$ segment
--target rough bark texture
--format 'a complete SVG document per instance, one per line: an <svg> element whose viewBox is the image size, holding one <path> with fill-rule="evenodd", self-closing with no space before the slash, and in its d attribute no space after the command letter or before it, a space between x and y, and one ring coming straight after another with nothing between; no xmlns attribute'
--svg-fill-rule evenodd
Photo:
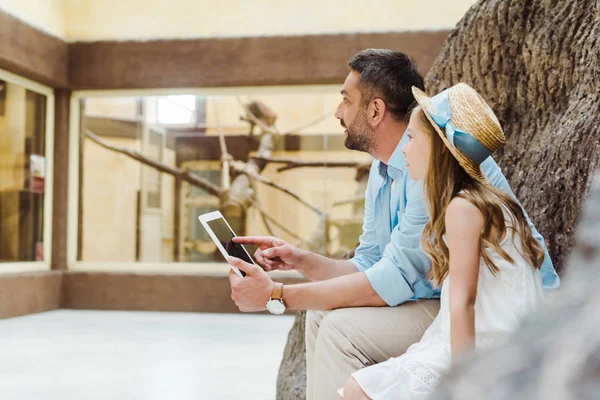
<svg viewBox="0 0 600 400"><path fill-rule="evenodd" d="M567 276L560 291L538 312L526 319L519 330L513 334L509 341L496 349L486 351L456 366L432 398L443 400L465 400L486 399L490 400L535 399L597 399L600 393L600 335L597 330L600 325L600 296L596 295L600 280L600 175L596 175L591 195L586 204L578 232L578 243L569 260Z"/></svg>
<svg viewBox="0 0 600 400"><path fill-rule="evenodd" d="M569 254L581 208L599 160L600 92L600 33L599 12L596 0L559 1L555 0L483 0L472 7L447 39L437 60L427 76L426 85L429 93L436 93L458 82L465 82L477 89L493 108L504 128L508 141L507 146L495 156L514 190L547 242L557 269L561 270ZM577 334L570 351L558 350L542 359L544 346L559 345L560 338L572 337L582 317L596 313L598 304L591 303L595 287L580 287L593 281L583 276L567 292L580 296L589 295L589 306L573 315L584 302L583 298L562 300L552 305L554 312L541 313L514 339L523 345L494 353L496 358L482 358L478 363L459 369L442 391L448 399L485 399L538 398L524 389L533 386L542 394L539 378L546 382L556 379L556 383L543 392L547 398L567 398L554 395L570 381L573 394L578 384L598 373L600 366L597 361L600 347L592 326L598 323L595 319L584 327L591 329ZM291 332L279 376L277 400L305 398L297 389L301 378L305 376L305 357L297 355L304 349L304 328L296 324ZM588 350L577 360L577 343L589 343ZM578 394L584 397L593 388L591 384L581 388ZM480 371L492 371L494 365L502 372L481 374ZM547 332L547 341L538 340L542 332ZM564 322L570 324L568 328L557 329ZM525 375L523 371L531 366L531 372ZM571 360L565 364L557 360ZM568 381L572 377L579 380Z"/></svg>
<svg viewBox="0 0 600 400"><path fill-rule="evenodd" d="M427 79L428 89L433 92L460 81L474 85L491 104L505 128L509 143L498 159L514 189L547 241L556 266L561 270L568 257L574 241L573 233L579 220L579 242L566 270L568 274L562 288L541 311L529 317L507 343L497 349L482 353L455 368L442 385L436 399L565 399L598 398L600 387L600 346L597 286L600 279L600 184L597 177L583 217L579 216L598 163L600 112L600 18L597 1L591 0L567 1L511 1L482 1L470 10L449 38Z"/></svg>
<svg viewBox="0 0 600 400"><path fill-rule="evenodd" d="M297 312L295 322L289 333L287 343L284 351L283 360L280 366L277 383L277 400L294 400L306 398L306 360L304 336L306 315L305 311Z"/></svg>
<svg viewBox="0 0 600 400"><path fill-rule="evenodd" d="M470 9L447 39L438 58L427 76L426 85L429 92L433 94L459 82L468 83L481 93L493 108L504 128L508 144L495 156L517 196L548 243L551 256L560 271L572 246L574 233L583 201L598 163L600 112L600 27L597 0L574 0L568 1L546 0L485 0L478 3Z"/></svg>

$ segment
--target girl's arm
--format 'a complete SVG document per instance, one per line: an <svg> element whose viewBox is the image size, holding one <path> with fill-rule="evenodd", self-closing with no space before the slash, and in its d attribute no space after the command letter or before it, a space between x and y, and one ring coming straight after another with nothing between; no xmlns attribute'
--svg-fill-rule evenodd
<svg viewBox="0 0 600 400"><path fill-rule="evenodd" d="M447 208L445 217L446 235L449 251L449 271L450 281L449 292L450 314L450 333L451 351L453 362L464 353L474 349L475 345L475 304L477 292L480 258L480 242L484 222L481 213L472 203L462 198L454 198Z"/></svg>

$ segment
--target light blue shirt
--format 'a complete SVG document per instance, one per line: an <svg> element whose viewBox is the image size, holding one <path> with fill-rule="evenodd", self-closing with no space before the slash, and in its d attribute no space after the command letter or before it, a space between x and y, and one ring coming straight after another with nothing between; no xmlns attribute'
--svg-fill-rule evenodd
<svg viewBox="0 0 600 400"><path fill-rule="evenodd" d="M395 306L407 301L422 298L439 298L440 289L434 289L426 279L431 263L420 247L422 231L428 220L428 214L423 203L421 182L409 179L404 155L401 150L408 140L408 135L404 135L389 160L386 173L386 165L375 160L371 167L365 198L365 210L362 234L359 239L360 243L351 261L359 271L364 271L372 287L388 305ZM560 284L560 280L554 268L543 239L526 215L532 229L533 237L541 243L546 256L540 269L543 284L545 288L557 288ZM481 166L491 184L515 197L505 177L493 159L489 157ZM392 178L394 182L394 189L392 194Z"/></svg>

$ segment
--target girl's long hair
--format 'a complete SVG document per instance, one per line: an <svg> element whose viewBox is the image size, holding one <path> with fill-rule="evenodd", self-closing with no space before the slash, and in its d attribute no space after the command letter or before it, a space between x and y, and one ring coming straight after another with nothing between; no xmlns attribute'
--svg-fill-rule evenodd
<svg viewBox="0 0 600 400"><path fill-rule="evenodd" d="M536 268L540 267L544 258L544 252L540 243L533 238L531 229L522 208L510 195L490 185L484 184L471 177L461 166L445 145L426 117L422 108L416 107L413 112L418 114L416 119L430 137L432 146L429 164L424 178L423 187L430 218L423 231L422 244L424 250L433 264L427 277L439 286L447 276L449 271L449 250L443 238L446 230L445 223L445 212L451 200L457 196L467 200L476 206L483 216L484 224L481 234L480 253L487 266L495 275L499 270L485 250L493 249L504 259L511 263L515 262L505 250L501 247L501 243L511 230L519 234L522 248L516 248L526 261Z"/></svg>

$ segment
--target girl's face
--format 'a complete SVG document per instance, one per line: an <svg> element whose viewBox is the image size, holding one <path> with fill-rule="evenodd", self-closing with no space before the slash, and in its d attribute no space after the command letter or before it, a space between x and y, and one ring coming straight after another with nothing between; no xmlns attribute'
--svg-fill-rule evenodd
<svg viewBox="0 0 600 400"><path fill-rule="evenodd" d="M413 180L422 180L426 173L431 155L431 146L432 148L430 133L431 129L427 129L428 127L423 126L423 122L424 116L418 114L425 112L419 107L412 112L407 130L409 137L408 143L402 148L402 152L405 154L409 176Z"/></svg>

